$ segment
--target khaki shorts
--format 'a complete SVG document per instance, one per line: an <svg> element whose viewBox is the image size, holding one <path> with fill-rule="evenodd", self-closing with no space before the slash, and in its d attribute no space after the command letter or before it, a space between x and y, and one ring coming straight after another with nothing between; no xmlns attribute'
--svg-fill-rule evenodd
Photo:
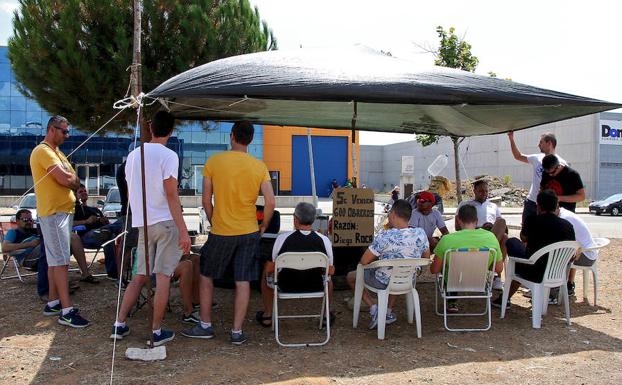
<svg viewBox="0 0 622 385"><path fill-rule="evenodd" d="M170 220L161 222L148 226L149 266L150 274L163 274L167 276L172 276L182 256L183 251L179 247L179 233L174 221ZM137 274L146 275L144 247L144 232L143 227L139 227L139 232L137 250Z"/></svg>

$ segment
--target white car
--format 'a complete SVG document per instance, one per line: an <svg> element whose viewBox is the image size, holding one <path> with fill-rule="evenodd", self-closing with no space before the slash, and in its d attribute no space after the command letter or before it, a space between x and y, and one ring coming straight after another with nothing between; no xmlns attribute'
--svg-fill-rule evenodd
<svg viewBox="0 0 622 385"><path fill-rule="evenodd" d="M12 207L17 211L24 209L28 209L32 213L32 217L35 222L37 218L36 205L36 199L34 193L29 193L22 198L18 204ZM11 219L12 223L16 220L14 215Z"/></svg>

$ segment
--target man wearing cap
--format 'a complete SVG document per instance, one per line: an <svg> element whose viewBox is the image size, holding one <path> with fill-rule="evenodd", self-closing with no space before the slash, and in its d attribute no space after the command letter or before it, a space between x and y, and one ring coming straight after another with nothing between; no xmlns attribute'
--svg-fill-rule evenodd
<svg viewBox="0 0 622 385"><path fill-rule="evenodd" d="M434 195L428 191L423 191L415 196L415 200L410 202L413 209L411 217L408 223L410 227L418 227L423 229L427 235L430 247L430 250L434 250L439 240L439 238L433 236L437 227L443 236L449 233L441 213L435 208L432 206L436 203Z"/></svg>

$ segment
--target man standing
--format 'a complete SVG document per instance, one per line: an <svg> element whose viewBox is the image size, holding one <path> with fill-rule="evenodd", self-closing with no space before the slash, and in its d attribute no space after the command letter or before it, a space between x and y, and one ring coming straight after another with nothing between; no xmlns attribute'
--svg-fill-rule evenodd
<svg viewBox="0 0 622 385"><path fill-rule="evenodd" d="M30 165L33 178L36 198L37 211L47 259L49 288L48 293L48 302L42 312L46 315L59 315L58 323L64 325L77 328L87 327L90 323L80 315L78 309L73 307L69 296L68 269L70 258L70 243L75 199L74 192L79 186L79 179L71 165L59 147L69 135L69 125L67 119L61 116L52 116L48 122L46 136L42 142L33 149L30 158Z"/></svg>
<svg viewBox="0 0 622 385"><path fill-rule="evenodd" d="M76 231L84 247L92 249L96 249L100 248L102 244L114 238L122 229L120 220L110 225L109 221L98 208L89 206L87 204L89 196L86 188L82 183L76 192L77 200L75 208L74 221L74 227L81 226L85 227ZM118 274L115 253L115 246L112 242L104 247L105 265L108 277L118 279Z"/></svg>
<svg viewBox="0 0 622 385"><path fill-rule="evenodd" d="M423 229L427 235L430 247L430 250L434 250L440 239L433 236L434 233L437 227L443 236L449 233L444 221L441 213L432 206L436 203L433 194L428 191L424 191L419 193L415 203L409 223L409 227L418 227ZM412 201L410 206L413 206Z"/></svg>
<svg viewBox="0 0 622 385"><path fill-rule="evenodd" d="M240 121L233 125L230 136L231 150L214 155L206 161L203 171L203 193L202 202L208 219L212 226L207 241L201 251L200 314L201 322L192 329L182 331L182 335L192 338L210 339L214 336L211 314L214 287L213 280L224 278L228 266L232 264L235 284L234 317L230 338L231 344L240 345L248 340L241 329L246 315L250 296L250 281L258 279L260 275L259 255L260 251L260 237L269 224L275 207L275 200L270 178L266 165L248 154L248 146L252 141L254 133L254 126L249 121ZM257 221L256 203L260 189L264 197L264 216L260 228Z"/></svg>
<svg viewBox="0 0 622 385"><path fill-rule="evenodd" d="M540 185L540 190L543 191L549 189L553 190L557 195L559 202L559 206L564 208L572 212L575 212L577 202L582 202L585 198L585 189L579 173L565 164L561 164L556 156L551 154L545 156L542 160L543 173Z"/></svg>
<svg viewBox="0 0 622 385"><path fill-rule="evenodd" d="M29 268L36 268L40 254L40 240L37 231L33 227L33 220L31 211L26 209L21 209L15 214L16 227L7 231L2 242L2 251L10 254L16 258L20 265Z"/></svg>
<svg viewBox="0 0 622 385"><path fill-rule="evenodd" d="M144 219L141 162L141 149L137 148L128 155L125 171L129 194L129 202L133 214L131 226L139 228L139 236L137 250L137 272L125 291L118 318L114 324L110 338L121 339L130 333L126 321L129 312L136 302L143 287L154 273L156 278L152 328L154 346L159 346L174 339L174 332L161 328L161 323L168 303L170 280L183 254L187 254L190 249L190 239L182 214L177 188L178 184L179 162L177 154L165 146L174 129L174 117L166 111L158 111L153 118L150 127L152 138L150 142L144 144L146 201L146 211L148 243L149 272L145 265Z"/></svg>
<svg viewBox="0 0 622 385"><path fill-rule="evenodd" d="M541 136L538 145L540 153L534 154L524 154L520 152L514 140L514 134L512 130L508 134L512 153L515 159L521 162L528 163L532 166L533 171L532 178L532 183L527 197L524 202L524 206L522 216L522 226L524 226L527 217L536 215L536 199L537 195L540 190L540 183L543 175L542 160L545 155L555 154L557 141L554 133L546 133ZM567 164L564 160L557 155L560 163Z"/></svg>

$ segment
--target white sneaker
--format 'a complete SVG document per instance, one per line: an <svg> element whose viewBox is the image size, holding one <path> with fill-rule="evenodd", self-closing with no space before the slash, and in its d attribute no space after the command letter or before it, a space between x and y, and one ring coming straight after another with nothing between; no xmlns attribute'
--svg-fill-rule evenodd
<svg viewBox="0 0 622 385"><path fill-rule="evenodd" d="M501 281L499 276L495 276L493 280L493 289L496 290L503 290L503 285L502 281Z"/></svg>

